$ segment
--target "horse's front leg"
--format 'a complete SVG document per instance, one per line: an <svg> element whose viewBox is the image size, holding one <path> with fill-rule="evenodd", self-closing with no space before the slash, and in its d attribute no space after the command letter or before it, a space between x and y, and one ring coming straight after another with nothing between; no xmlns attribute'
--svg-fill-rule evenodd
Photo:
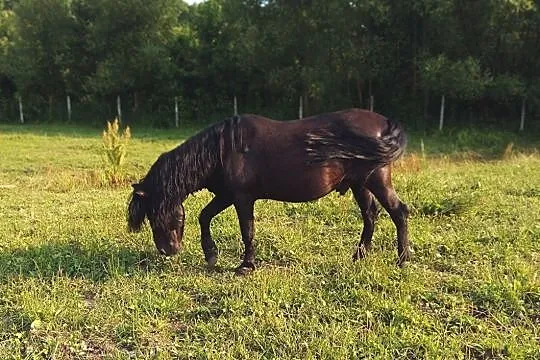
<svg viewBox="0 0 540 360"><path fill-rule="evenodd" d="M255 247L253 242L254 232L254 217L253 213L254 207L254 200L245 196L240 196L235 200L234 205L238 216L242 239L245 247L243 261L236 270L236 275L246 275L255 270Z"/></svg>
<svg viewBox="0 0 540 360"><path fill-rule="evenodd" d="M214 267L217 262L218 249L211 236L210 225L212 218L224 210L232 204L232 201L229 197L221 195L216 195L206 206L201 212L199 216L199 221L201 232L201 244L205 257L205 259L210 267Z"/></svg>

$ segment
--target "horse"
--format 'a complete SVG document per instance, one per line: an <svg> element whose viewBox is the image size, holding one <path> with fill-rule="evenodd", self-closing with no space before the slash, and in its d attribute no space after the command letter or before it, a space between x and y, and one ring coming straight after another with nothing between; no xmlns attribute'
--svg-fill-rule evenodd
<svg viewBox="0 0 540 360"><path fill-rule="evenodd" d="M210 267L215 267L218 257L218 250L209 230L212 218L233 204L236 211L244 248L243 260L236 270L237 275L245 275L255 270L254 217L254 202L260 198L289 202L308 202L322 197L335 190L343 196L350 188L363 216L363 228L359 242L353 255L353 261L364 258L371 248L372 237L378 212L375 198L389 214L396 228L398 260L397 265L402 266L410 257L407 225L408 207L398 197L391 183L391 164L405 152L407 140L403 127L398 123L374 112L358 109L350 109L289 121L279 121L252 114L234 116L206 128L172 150L161 154L140 182L132 185L133 189L128 207L128 226L131 231L140 231L143 221L148 218L157 250L164 255L175 255L181 248L185 218L183 204L188 195L205 188L216 196L203 208L198 218L200 226L200 240L205 259Z"/></svg>

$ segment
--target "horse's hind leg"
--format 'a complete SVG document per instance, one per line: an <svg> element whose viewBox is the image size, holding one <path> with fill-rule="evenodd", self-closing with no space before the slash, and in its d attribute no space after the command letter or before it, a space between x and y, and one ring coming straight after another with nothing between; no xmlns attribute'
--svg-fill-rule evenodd
<svg viewBox="0 0 540 360"><path fill-rule="evenodd" d="M232 200L225 196L221 195L216 195L206 206L201 212L199 216L199 221L201 232L201 245L208 265L212 267L216 264L218 252L217 247L211 236L210 225L212 218L224 210L232 204Z"/></svg>
<svg viewBox="0 0 540 360"><path fill-rule="evenodd" d="M354 186L351 188L355 199L360 208L363 219L363 228L361 236L361 239L353 256L353 261L363 258L367 255L367 253L371 248L372 238L378 213L376 204L373 196L369 190L363 186Z"/></svg>
<svg viewBox="0 0 540 360"><path fill-rule="evenodd" d="M407 205L399 199L391 183L391 171L390 166L386 166L377 170L367 179L366 186L375 196L389 214L396 227L397 235L398 265L402 266L410 257L407 223L407 219L409 213Z"/></svg>

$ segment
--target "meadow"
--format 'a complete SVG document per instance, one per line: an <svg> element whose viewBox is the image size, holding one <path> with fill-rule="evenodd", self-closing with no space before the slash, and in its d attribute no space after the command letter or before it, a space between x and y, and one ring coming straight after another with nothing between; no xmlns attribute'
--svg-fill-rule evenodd
<svg viewBox="0 0 540 360"><path fill-rule="evenodd" d="M335 193L312 203L297 204L263 201L256 203L257 272L245 278L233 275L243 250L235 213L230 208L212 222L212 230L221 253L217 270L207 270L199 243L198 213L212 196L206 191L197 192L186 200L186 227L183 253L169 258L158 256L147 225L141 233L127 233L126 206L131 188L128 181L140 179L161 152L171 149L197 130L195 126L177 130L154 130L133 128L125 172L126 182L112 186L103 178L100 129L55 125L0 125L0 359L342 359L365 358L392 359L536 359L540 358L540 141L534 135L524 136L498 131L459 130L436 134L411 134L408 154L394 168L394 186L411 210L409 226L414 258L404 269L396 268L395 229L387 213L381 211L374 236L374 251L364 260L354 263L350 260L362 228L361 216L350 191L342 197Z"/></svg>

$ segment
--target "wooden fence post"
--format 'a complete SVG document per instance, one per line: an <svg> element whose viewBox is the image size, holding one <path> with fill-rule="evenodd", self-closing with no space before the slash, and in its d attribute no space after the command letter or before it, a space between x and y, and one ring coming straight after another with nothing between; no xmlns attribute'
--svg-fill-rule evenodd
<svg viewBox="0 0 540 360"><path fill-rule="evenodd" d="M439 131L442 131L444 122L444 118L445 102L445 95L442 95L441 102L440 114L439 125Z"/></svg>
<svg viewBox="0 0 540 360"><path fill-rule="evenodd" d="M177 129L179 126L179 114L178 101L178 97L175 97L175 125Z"/></svg>
<svg viewBox="0 0 540 360"><path fill-rule="evenodd" d="M117 99L117 116L119 121L123 120L122 119L121 102L120 96L118 94Z"/></svg>
<svg viewBox="0 0 540 360"><path fill-rule="evenodd" d="M72 118L72 113L71 102L70 95L67 95L66 102L67 100L67 107L68 117L68 121L71 122Z"/></svg>
<svg viewBox="0 0 540 360"><path fill-rule="evenodd" d="M24 116L22 100L21 96L18 96L19 111L20 115L20 123L23 124L24 124Z"/></svg>
<svg viewBox="0 0 540 360"><path fill-rule="evenodd" d="M525 118L526 108L526 100L524 97L522 100L521 113L520 126L519 131L524 131Z"/></svg>

